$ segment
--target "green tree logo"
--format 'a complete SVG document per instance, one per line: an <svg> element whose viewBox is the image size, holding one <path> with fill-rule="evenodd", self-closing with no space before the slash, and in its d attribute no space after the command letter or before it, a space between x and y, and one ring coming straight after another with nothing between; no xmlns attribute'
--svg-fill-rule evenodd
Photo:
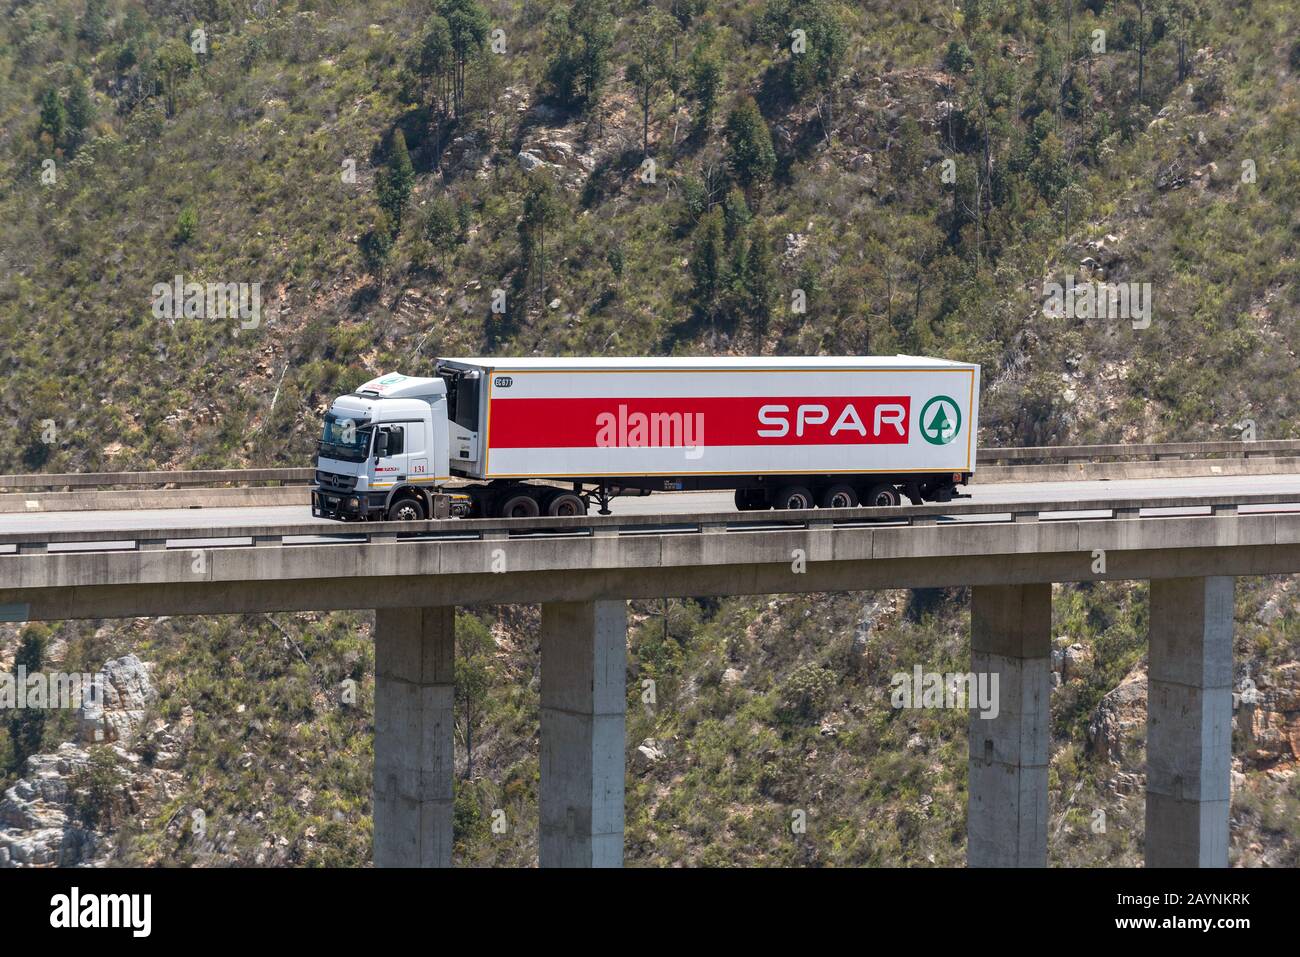
<svg viewBox="0 0 1300 957"><path fill-rule="evenodd" d="M951 443L961 429L961 414L957 403L950 397L941 395L929 399L922 408L919 419L921 435L927 443L935 445L945 445Z"/></svg>

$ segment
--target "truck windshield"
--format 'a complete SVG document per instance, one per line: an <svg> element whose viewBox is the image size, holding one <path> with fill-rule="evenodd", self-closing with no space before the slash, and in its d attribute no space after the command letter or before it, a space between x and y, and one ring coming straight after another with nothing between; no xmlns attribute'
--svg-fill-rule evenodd
<svg viewBox="0 0 1300 957"><path fill-rule="evenodd" d="M372 431L370 427L358 427L354 420L337 416L333 413L327 413L322 437L319 448L319 456L351 462L361 462L366 460L370 445Z"/></svg>

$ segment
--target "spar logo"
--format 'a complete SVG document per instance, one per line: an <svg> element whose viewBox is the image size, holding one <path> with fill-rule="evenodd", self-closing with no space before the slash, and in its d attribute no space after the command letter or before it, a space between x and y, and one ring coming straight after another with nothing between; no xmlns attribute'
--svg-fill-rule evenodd
<svg viewBox="0 0 1300 957"><path fill-rule="evenodd" d="M870 437L894 436L906 441L907 405L882 397L868 397L856 401L843 398L829 398L822 401L797 403L792 405L773 403L761 405L757 414L759 422L768 428L757 428L757 435L764 438L782 439L790 435L793 417L793 435L802 439L806 432L815 437L824 437L819 428L833 422L824 434L833 440L842 433L850 433L864 439ZM861 404L866 412L866 421L873 423L870 434L857 404Z"/></svg>
<svg viewBox="0 0 1300 957"><path fill-rule="evenodd" d="M951 443L961 428L961 413L957 404L951 397L940 395L930 399L922 407L919 418L921 436L928 443L934 445L945 445Z"/></svg>

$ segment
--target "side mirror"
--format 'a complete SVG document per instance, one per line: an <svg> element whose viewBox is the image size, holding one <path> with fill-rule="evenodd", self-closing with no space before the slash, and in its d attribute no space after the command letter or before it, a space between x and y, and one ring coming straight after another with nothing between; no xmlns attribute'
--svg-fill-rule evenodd
<svg viewBox="0 0 1300 957"><path fill-rule="evenodd" d="M380 430L376 433L374 454L377 459L388 455L390 433L385 430Z"/></svg>

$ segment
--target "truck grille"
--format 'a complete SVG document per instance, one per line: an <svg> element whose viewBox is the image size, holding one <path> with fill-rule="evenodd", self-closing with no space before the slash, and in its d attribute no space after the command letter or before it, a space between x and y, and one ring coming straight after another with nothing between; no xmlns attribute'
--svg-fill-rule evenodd
<svg viewBox="0 0 1300 957"><path fill-rule="evenodd" d="M357 481L355 476L341 475L317 470L315 474L316 483L321 489L345 493L354 490Z"/></svg>

